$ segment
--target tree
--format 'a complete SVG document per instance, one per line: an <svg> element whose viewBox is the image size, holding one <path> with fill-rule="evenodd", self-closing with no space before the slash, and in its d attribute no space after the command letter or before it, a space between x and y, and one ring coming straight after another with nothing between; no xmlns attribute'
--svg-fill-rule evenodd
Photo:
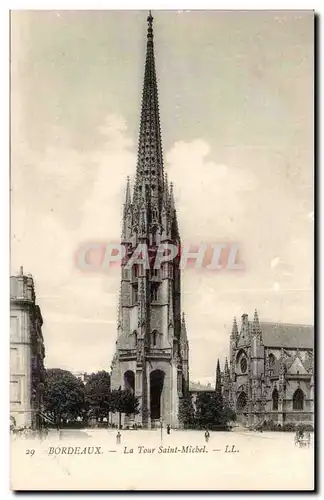
<svg viewBox="0 0 324 500"><path fill-rule="evenodd" d="M88 379L85 386L85 401L87 406L89 410L90 415L95 417L98 420L109 416L110 406L110 376L108 372L104 371L99 371L99 372L91 374Z"/></svg>
<svg viewBox="0 0 324 500"><path fill-rule="evenodd" d="M180 422L184 425L184 428L190 428L194 426L195 424L195 411L192 400L192 396L189 394L186 396L181 398L179 402L179 418Z"/></svg>
<svg viewBox="0 0 324 500"><path fill-rule="evenodd" d="M50 369L46 371L45 382L44 405L45 412L54 420L59 429L62 420L74 420L78 417L84 415L85 407L85 390L83 382L74 376L71 372L60 369Z"/></svg>
<svg viewBox="0 0 324 500"><path fill-rule="evenodd" d="M123 412L127 415L139 413L138 406L139 406L139 402L138 398L134 395L132 391L128 390L123 390L122 391L120 387L118 390L112 390L110 397L110 411L114 413L119 413L119 429L121 426L121 416Z"/></svg>
<svg viewBox="0 0 324 500"><path fill-rule="evenodd" d="M203 393L198 394L196 402L196 421L198 426L202 428L208 428L221 430L227 428L230 421L235 421L236 416L232 408L224 407L222 395L217 393Z"/></svg>
<svg viewBox="0 0 324 500"><path fill-rule="evenodd" d="M220 408L217 407L216 403L216 399L213 394L208 393L202 392L197 395L196 404L196 420L197 424L201 429L206 427L211 428L215 426Z"/></svg>

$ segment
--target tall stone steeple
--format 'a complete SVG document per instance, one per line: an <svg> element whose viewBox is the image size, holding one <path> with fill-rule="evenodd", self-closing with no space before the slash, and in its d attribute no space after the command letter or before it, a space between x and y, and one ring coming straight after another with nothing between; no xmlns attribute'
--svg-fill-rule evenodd
<svg viewBox="0 0 324 500"><path fill-rule="evenodd" d="M153 28L153 18L150 11L148 18L147 44L145 69L142 99L141 119L139 137L137 166L136 171L136 178L134 190L134 206L138 209L144 196L146 201L146 207L151 213L153 219L161 222L161 213L164 183L163 166L162 146L159 111L157 83L154 53Z"/></svg>
<svg viewBox="0 0 324 500"><path fill-rule="evenodd" d="M139 414L125 418L124 425L133 420L145 427L153 426L162 418L164 422L175 426L179 425L178 414L179 398L189 390L189 349L184 315L181 321L181 294L179 260L163 262L159 269L154 267L159 244L168 243L179 246L180 242L173 191L163 170L162 146L159 113L157 82L154 54L153 35L153 18L150 12L148 17L147 42L137 164L133 192L131 197L130 180L127 178L122 225L122 244L126 250L121 272L121 296L118 322L116 350L112 366L111 383L112 389L125 388L131 389L139 400ZM129 264L140 245L147 249L150 265L149 267L139 263Z"/></svg>

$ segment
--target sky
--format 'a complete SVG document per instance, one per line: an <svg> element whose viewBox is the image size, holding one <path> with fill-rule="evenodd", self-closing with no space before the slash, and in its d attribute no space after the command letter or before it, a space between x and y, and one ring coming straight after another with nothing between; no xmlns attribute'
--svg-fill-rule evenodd
<svg viewBox="0 0 324 500"><path fill-rule="evenodd" d="M238 318L245 312L252 316L256 307L260 320L313 324L313 190L314 137L313 94L313 13L292 11L229 12L203 11L187 12L153 11L155 49L165 170L173 183L181 238L190 244L229 242L237 243L245 271L184 269L182 273L182 308L186 315L190 354L190 377L203 383L214 381L217 357L223 363L229 349L229 337L234 315ZM127 175L134 178L146 47L147 12L141 11L17 11L11 13L11 273L16 274L21 266L34 277L37 297L44 319L43 332L46 350L45 366L91 372L109 368L115 348L117 304L121 270L116 268L89 274L77 268L74 254L85 242L120 242L121 216Z"/></svg>

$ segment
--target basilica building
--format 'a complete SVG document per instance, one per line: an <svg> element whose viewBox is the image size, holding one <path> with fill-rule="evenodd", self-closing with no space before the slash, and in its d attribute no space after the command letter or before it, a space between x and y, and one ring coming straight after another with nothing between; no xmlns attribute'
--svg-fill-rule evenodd
<svg viewBox="0 0 324 500"><path fill-rule="evenodd" d="M229 364L226 359L224 370L222 374L222 389L225 402L235 410L239 422L245 425L252 426L271 420L277 424L296 423L312 423L314 411L314 330L312 326L277 323L260 323L256 310L252 321L250 321L247 314L243 314L240 329L235 318L230 338L230 353Z"/></svg>
<svg viewBox="0 0 324 500"><path fill-rule="evenodd" d="M139 415L123 415L122 426L135 424L145 427L153 427L161 422L178 427L179 398L189 390L188 345L185 318L181 311L181 290L179 261L175 259L164 263L158 268L153 264L160 244L172 244L180 248L180 238L172 187L164 173L153 38L153 18L150 13L148 18L147 45L136 173L133 191L127 182L122 224L122 244L125 249L125 257L121 272L121 281L116 348L111 367L111 389L130 389L140 401ZM147 249L151 265L135 264L129 267L127 263L140 244ZM117 423L118 414L111 414L111 421Z"/></svg>

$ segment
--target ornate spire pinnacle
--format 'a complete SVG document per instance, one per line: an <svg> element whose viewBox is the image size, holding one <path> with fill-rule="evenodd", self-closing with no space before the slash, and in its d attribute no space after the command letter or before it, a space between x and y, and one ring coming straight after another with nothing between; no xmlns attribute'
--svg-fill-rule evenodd
<svg viewBox="0 0 324 500"><path fill-rule="evenodd" d="M153 21L154 19L152 15L151 10L149 10L149 14L147 18L147 21L150 27L151 26L152 28Z"/></svg>
<svg viewBox="0 0 324 500"><path fill-rule="evenodd" d="M131 177L127 176L126 191L125 202L125 206L129 206L131 204L131 200L130 183L130 178Z"/></svg>
<svg viewBox="0 0 324 500"><path fill-rule="evenodd" d="M216 377L216 383L215 390L217 394L221 394L221 375L219 359L217 359Z"/></svg>
<svg viewBox="0 0 324 500"><path fill-rule="evenodd" d="M225 360L224 373L227 374L229 373L229 369L228 360L226 356Z"/></svg>
<svg viewBox="0 0 324 500"><path fill-rule="evenodd" d="M131 226L132 210L131 200L130 183L130 179L131 178L127 177L126 189L124 206L123 208L122 229L122 239L123 241L127 241L130 235L129 232Z"/></svg>
<svg viewBox="0 0 324 500"><path fill-rule="evenodd" d="M238 329L237 324L236 317L234 317L233 324L232 328L231 337L236 340L238 337Z"/></svg>
<svg viewBox="0 0 324 500"><path fill-rule="evenodd" d="M165 173L164 178L163 195L163 204L166 210L168 210L169 200L169 189L168 178L167 173Z"/></svg>
<svg viewBox="0 0 324 500"><path fill-rule="evenodd" d="M172 220L173 220L173 224L172 229L173 227L173 233L175 237L178 241L179 243L180 239L179 228L177 214L175 206L174 194L173 189L173 184L171 181L170 186L170 191L169 200L171 212Z"/></svg>
<svg viewBox="0 0 324 500"><path fill-rule="evenodd" d="M134 190L134 204L144 190L147 192L147 200L148 208L154 205L161 209L163 188L163 169L162 146L160 126L157 83L155 65L153 37L153 18L150 10L147 20L148 24L147 39L147 47L143 90L140 128L136 180Z"/></svg>
<svg viewBox="0 0 324 500"><path fill-rule="evenodd" d="M260 339L262 334L261 330L261 327L259 321L257 310L255 309L253 322L252 329L252 334L260 337Z"/></svg>
<svg viewBox="0 0 324 500"><path fill-rule="evenodd" d="M171 181L170 186L170 205L172 210L175 210L175 205L173 189L173 184Z"/></svg>

